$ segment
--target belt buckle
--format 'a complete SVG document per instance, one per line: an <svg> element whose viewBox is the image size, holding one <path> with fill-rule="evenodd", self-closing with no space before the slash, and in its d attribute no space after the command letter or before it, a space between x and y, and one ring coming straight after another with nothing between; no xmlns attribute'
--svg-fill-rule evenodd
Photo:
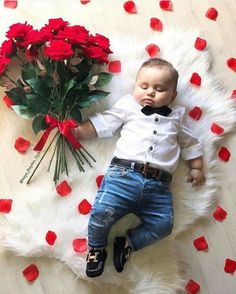
<svg viewBox="0 0 236 294"><path fill-rule="evenodd" d="M150 173L152 178L157 179L159 175L160 170L155 168L153 168L149 166L146 164L144 164L140 169L141 173L144 177L148 177L147 176L148 171Z"/></svg>

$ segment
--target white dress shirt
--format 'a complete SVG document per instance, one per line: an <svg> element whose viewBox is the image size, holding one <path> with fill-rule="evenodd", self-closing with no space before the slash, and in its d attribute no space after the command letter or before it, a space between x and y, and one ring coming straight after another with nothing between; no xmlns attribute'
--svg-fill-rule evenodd
<svg viewBox="0 0 236 294"><path fill-rule="evenodd" d="M172 105L168 105L173 111L166 117L160 115L155 113L148 116L141 112L142 106L136 102L132 95L125 95L114 104L110 109L100 113L97 113L93 116L89 118L96 130L98 137L111 137L118 128L122 127L120 137L117 142L114 154L116 157L149 164L158 168L163 169L171 173L175 170L178 164L180 153L184 160L188 160L199 157L203 154L202 145L200 141L190 133L187 121L184 107Z"/></svg>

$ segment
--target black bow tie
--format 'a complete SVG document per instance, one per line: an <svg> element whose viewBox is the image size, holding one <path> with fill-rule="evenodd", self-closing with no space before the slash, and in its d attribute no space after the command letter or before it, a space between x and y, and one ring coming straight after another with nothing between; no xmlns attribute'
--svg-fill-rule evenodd
<svg viewBox="0 0 236 294"><path fill-rule="evenodd" d="M146 105L148 106L144 106L141 110L145 115L150 115L156 113L163 116L168 116L172 111L168 106L164 106L156 108L154 108L150 106Z"/></svg>

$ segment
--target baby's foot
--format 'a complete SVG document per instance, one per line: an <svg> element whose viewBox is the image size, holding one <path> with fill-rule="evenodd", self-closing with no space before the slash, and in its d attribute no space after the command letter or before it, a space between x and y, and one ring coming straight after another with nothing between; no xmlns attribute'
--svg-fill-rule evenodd
<svg viewBox="0 0 236 294"><path fill-rule="evenodd" d="M104 269L105 262L107 255L106 250L104 249L97 249L94 248L90 249L86 260L87 262L86 273L88 277L96 277L102 274Z"/></svg>
<svg viewBox="0 0 236 294"><path fill-rule="evenodd" d="M131 251L132 251L130 246L127 246L126 248L126 237L116 237L113 243L114 247L113 262L117 272L122 272L124 268L124 266L126 262L129 258Z"/></svg>

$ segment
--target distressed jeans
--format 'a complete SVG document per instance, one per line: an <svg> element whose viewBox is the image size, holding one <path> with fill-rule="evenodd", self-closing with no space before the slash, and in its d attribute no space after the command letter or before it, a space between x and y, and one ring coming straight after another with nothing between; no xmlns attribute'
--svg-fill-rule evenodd
<svg viewBox="0 0 236 294"><path fill-rule="evenodd" d="M146 178L140 173L133 170L132 166L128 168L122 166L116 165L110 165L107 173L102 182L97 194L92 208L88 226L88 243L90 247L97 248L106 248L108 241L108 237L111 227L120 219L128 213L132 213L141 219L141 224L135 228L128 230L127 237L130 245L133 250L138 250L155 242L162 239L171 233L173 225L173 214L172 195L169 188L169 183L158 180Z"/></svg>

